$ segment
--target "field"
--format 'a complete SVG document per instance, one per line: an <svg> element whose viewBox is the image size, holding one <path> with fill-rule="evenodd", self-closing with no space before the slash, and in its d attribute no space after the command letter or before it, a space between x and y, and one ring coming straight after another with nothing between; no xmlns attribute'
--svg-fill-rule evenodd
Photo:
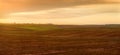
<svg viewBox="0 0 120 55"><path fill-rule="evenodd" d="M118 25L83 25L79 26L75 25L49 25L31 24L0 24L0 55L120 55L120 26Z"/></svg>

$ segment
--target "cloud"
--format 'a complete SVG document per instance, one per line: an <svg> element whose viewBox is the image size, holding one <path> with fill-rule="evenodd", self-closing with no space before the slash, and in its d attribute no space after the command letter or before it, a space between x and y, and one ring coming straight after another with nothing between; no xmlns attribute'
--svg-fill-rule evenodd
<svg viewBox="0 0 120 55"><path fill-rule="evenodd" d="M41 18L46 19L44 18L48 19L49 17L49 19L62 18L67 18L76 17L80 17L84 16L97 14L100 13L115 13L120 12L120 7L117 7L120 5L116 4L101 4L97 5L91 5L81 6L77 6L62 8L58 8L46 10L35 11L27 12L23 12L13 13L9 14L9 16L13 16L17 18L18 17L28 18L29 19L34 18L38 18L43 19Z"/></svg>
<svg viewBox="0 0 120 55"><path fill-rule="evenodd" d="M107 2L114 2L112 3L116 2L114 3L120 3L120 0L104 0Z"/></svg>
<svg viewBox="0 0 120 55"><path fill-rule="evenodd" d="M46 9L58 8L63 7L74 6L84 4L93 4L100 3L104 3L104 0L0 0L0 8L4 10L4 12L11 12L24 11L38 10L43 9L41 10Z"/></svg>
<svg viewBox="0 0 120 55"><path fill-rule="evenodd" d="M120 4L99 4L97 5L89 5L83 6L85 5L81 6L82 5L78 6L75 6L63 8L58 8L46 10L33 11L29 12L25 12L11 13L7 16L9 17L3 20L4 22L13 23L13 22L20 23L46 23L61 24L98 24L113 23L120 23L120 7L118 7Z"/></svg>
<svg viewBox="0 0 120 55"><path fill-rule="evenodd" d="M81 5L92 4L104 3L109 2L119 2L119 0L0 0L0 16L2 16L6 13L22 12L32 11L43 10L47 10L51 9L60 8L68 7Z"/></svg>

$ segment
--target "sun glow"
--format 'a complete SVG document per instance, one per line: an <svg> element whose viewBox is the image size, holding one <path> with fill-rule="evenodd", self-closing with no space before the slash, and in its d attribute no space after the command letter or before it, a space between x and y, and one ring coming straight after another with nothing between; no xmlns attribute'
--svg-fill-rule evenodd
<svg viewBox="0 0 120 55"><path fill-rule="evenodd" d="M120 25L120 7L117 6L120 6L120 4L100 4L96 5L96 4L94 5L78 6L69 7L65 8L59 8L48 10L33 11L29 12L24 12L12 13L8 14L7 18L5 19L1 19L1 22L6 23L39 23L44 24L48 23L57 24L76 24L74 25L79 24L111 24L113 23L116 24L114 23L118 24L119 23Z"/></svg>

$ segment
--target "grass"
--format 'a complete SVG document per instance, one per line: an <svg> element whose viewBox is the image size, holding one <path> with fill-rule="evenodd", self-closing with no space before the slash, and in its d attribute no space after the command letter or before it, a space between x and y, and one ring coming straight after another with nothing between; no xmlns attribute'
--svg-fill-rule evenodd
<svg viewBox="0 0 120 55"><path fill-rule="evenodd" d="M6 25L0 25L0 55L120 55L119 51L120 51L120 33L119 35L120 31L119 26L115 27L113 25L111 29L111 26L106 26L108 27L102 26L74 26L76 27L70 26L65 25L67 26L48 25L35 25L21 24L13 25L10 24Z"/></svg>
<svg viewBox="0 0 120 55"><path fill-rule="evenodd" d="M58 29L57 27L49 25L45 26L23 26L20 28L26 29L39 31L46 31Z"/></svg>

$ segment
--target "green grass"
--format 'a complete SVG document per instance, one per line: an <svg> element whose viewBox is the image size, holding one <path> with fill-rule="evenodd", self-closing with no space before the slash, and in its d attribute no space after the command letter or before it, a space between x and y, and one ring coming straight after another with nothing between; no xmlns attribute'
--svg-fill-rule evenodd
<svg viewBox="0 0 120 55"><path fill-rule="evenodd" d="M40 24L42 25L38 24L0 24L0 27L4 27L2 26L7 27L11 27L18 28L31 30L40 31L46 31L53 30L60 29L60 28L54 25L51 25L47 24L49 25L45 24L47 25L42 24L44 25Z"/></svg>
<svg viewBox="0 0 120 55"><path fill-rule="evenodd" d="M58 27L51 25L40 25L42 26L38 25L33 26L35 25L26 25L24 26L19 26L20 28L32 30L39 31L47 31L59 29Z"/></svg>

